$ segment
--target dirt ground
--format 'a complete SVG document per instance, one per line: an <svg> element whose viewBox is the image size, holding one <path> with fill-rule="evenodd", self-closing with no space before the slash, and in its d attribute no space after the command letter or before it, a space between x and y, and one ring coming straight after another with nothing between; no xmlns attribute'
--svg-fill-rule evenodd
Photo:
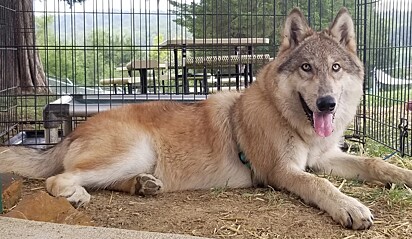
<svg viewBox="0 0 412 239"><path fill-rule="evenodd" d="M94 223L98 226L146 231L184 234L204 237L219 238L410 238L412 234L412 194L409 188L401 187L386 188L382 185L366 184L338 179L331 179L342 191L357 198L370 207L375 217L375 225L368 231L355 231L344 229L333 221L331 217L317 209L306 205L295 196L283 191L275 191L271 188L231 190L233 189L214 189L202 191L170 193L151 197L130 196L124 193L105 191L99 191L91 192L92 196L91 203L79 209L93 218ZM30 194L39 190L44 190L42 180L26 180L24 184L24 195Z"/></svg>

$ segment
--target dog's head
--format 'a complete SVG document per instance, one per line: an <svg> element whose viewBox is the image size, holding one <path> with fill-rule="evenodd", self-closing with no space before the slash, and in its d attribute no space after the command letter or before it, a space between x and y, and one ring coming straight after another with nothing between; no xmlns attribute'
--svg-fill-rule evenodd
<svg viewBox="0 0 412 239"><path fill-rule="evenodd" d="M347 125L354 116L362 94L363 66L356 54L356 41L353 22L347 10L342 8L328 29L320 32L313 31L308 25L302 13L297 9L293 9L287 17L283 33L283 38L274 66L276 73L276 96L278 100L283 101L282 110L288 119L292 119L294 124L305 122L313 127L317 135L324 137L330 136L335 129L335 122L340 120L339 125Z"/></svg>

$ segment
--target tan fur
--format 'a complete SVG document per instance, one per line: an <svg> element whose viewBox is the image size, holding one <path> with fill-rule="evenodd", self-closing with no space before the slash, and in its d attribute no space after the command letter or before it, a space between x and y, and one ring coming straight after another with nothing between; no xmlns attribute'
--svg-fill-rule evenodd
<svg viewBox="0 0 412 239"><path fill-rule="evenodd" d="M183 190L206 189L213 187L248 187L259 184L287 190L300 196L305 202L313 204L330 214L334 220L349 228L364 229L371 227L373 218L368 208L355 199L345 195L324 178L320 178L305 171L308 167L318 172L324 172L343 177L374 181L405 183L412 187L412 171L402 169L378 159L348 155L339 151L338 144L344 131L355 115L362 93L363 67L355 52L356 47L352 21L346 9L342 9L329 29L318 33L311 30L299 10L294 9L286 21L283 41L276 59L261 70L255 83L243 93L222 93L210 96L206 101L190 104L183 104L172 102L157 102L129 105L98 114L79 126L75 131L54 148L44 152L21 148L0 147L0 172L13 171L29 177L48 177L46 184L47 190L53 195L67 197L69 201L79 205L90 201L90 196L84 188L107 188L132 193L151 194ZM333 124L334 130L329 137L321 137L316 134L299 98L299 93L313 112L317 112L317 100L321 97L330 96L336 99ZM242 150L252 165L252 170L241 163L238 154ZM311 72L302 71L301 66L306 63L312 66ZM338 63L342 70L332 72L332 65Z"/></svg>

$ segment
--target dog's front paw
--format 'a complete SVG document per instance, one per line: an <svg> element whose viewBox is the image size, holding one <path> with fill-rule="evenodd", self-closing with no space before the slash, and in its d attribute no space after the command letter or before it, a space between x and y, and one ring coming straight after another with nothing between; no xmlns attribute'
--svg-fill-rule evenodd
<svg viewBox="0 0 412 239"><path fill-rule="evenodd" d="M339 200L334 209L331 215L334 220L338 222L345 227L351 229L360 230L369 229L373 224L373 220L374 218L368 207L364 205L357 200L348 196Z"/></svg>
<svg viewBox="0 0 412 239"><path fill-rule="evenodd" d="M70 196L66 195L65 196L70 203L77 208L89 203L91 197L89 193L86 190L86 189L80 186L76 186L75 189L74 193L71 195Z"/></svg>

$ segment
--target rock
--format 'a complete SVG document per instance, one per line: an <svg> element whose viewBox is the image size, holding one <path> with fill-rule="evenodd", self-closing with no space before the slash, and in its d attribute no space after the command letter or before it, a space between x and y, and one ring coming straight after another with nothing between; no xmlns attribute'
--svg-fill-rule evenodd
<svg viewBox="0 0 412 239"><path fill-rule="evenodd" d="M38 221L58 223L73 225L82 225L89 226L93 225L91 218L83 213L75 209L65 198L59 197L51 197L48 193L41 191L23 198L17 206L11 211L3 216L10 217L31 220Z"/></svg>
<svg viewBox="0 0 412 239"><path fill-rule="evenodd" d="M9 209L16 205L20 198L21 198L21 194L23 181L22 177L19 176L11 173L1 173L0 175L1 189L1 196L3 205L3 209Z"/></svg>

